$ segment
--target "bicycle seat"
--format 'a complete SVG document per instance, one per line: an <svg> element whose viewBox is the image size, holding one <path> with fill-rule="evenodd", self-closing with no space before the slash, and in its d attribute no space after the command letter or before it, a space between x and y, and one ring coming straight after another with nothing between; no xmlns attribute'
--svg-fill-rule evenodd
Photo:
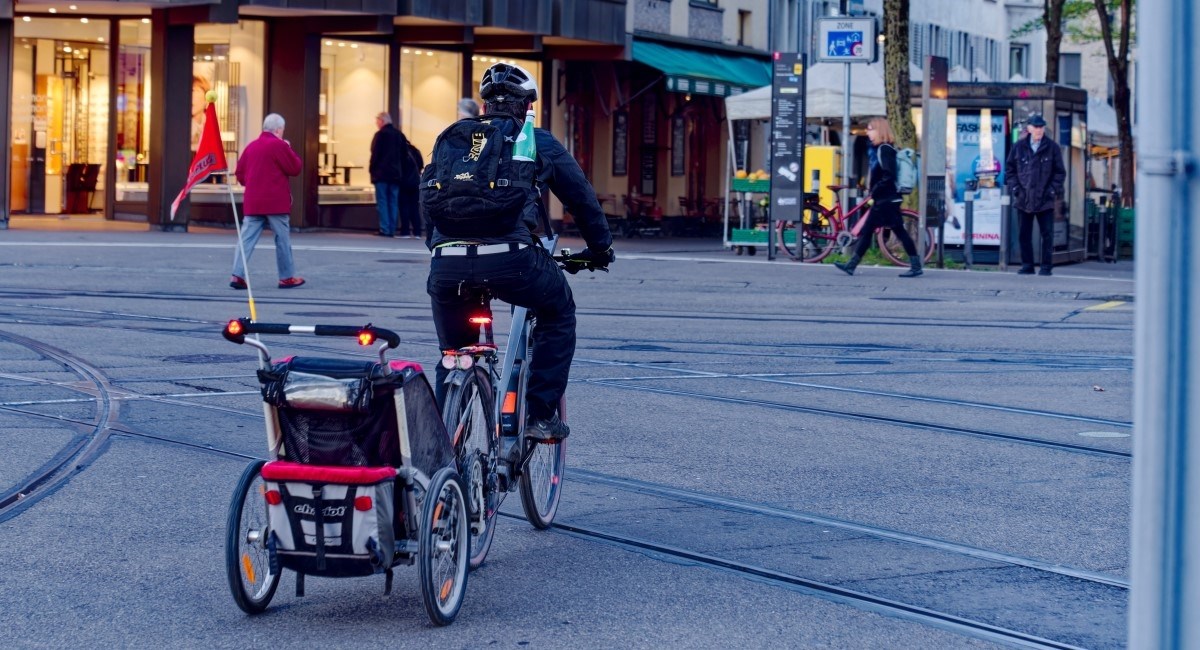
<svg viewBox="0 0 1200 650"><path fill-rule="evenodd" d="M836 193L844 189L848 189L851 187L844 185L827 185L826 188Z"/></svg>

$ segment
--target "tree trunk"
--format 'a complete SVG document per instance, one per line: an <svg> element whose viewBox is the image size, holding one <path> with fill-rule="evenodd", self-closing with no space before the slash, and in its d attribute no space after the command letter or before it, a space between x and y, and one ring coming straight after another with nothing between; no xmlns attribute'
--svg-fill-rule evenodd
<svg viewBox="0 0 1200 650"><path fill-rule="evenodd" d="M1129 83L1129 52L1132 28L1132 0L1112 0L1119 5L1120 14L1118 42L1114 44L1113 26L1108 13L1108 0L1094 0L1108 63L1109 73L1114 83L1114 109L1117 119L1120 158L1119 162L1122 206L1133 207L1135 194L1135 156L1133 143L1131 113L1131 91Z"/></svg>
<svg viewBox="0 0 1200 650"><path fill-rule="evenodd" d="M909 68L909 23L910 5L909 0L885 0L883 16L885 41L884 40L885 91L887 118L895 136L897 148L918 148L916 131L912 118L911 95ZM919 198L915 190L905 199L905 206L914 209L919 205Z"/></svg>
<svg viewBox="0 0 1200 650"><path fill-rule="evenodd" d="M896 137L897 148L911 147L916 149L917 143L916 131L912 120L909 66L909 0L885 0L884 9L884 66L886 106L888 121Z"/></svg>
<svg viewBox="0 0 1200 650"><path fill-rule="evenodd" d="M1046 48L1045 83L1058 83L1060 50L1063 36L1063 27L1062 22L1063 8L1066 0L1044 0L1043 21L1047 35Z"/></svg>

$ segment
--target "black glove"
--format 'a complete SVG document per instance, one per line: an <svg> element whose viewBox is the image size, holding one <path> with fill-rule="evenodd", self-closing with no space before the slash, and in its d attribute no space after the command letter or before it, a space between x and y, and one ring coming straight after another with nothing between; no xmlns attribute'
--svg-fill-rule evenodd
<svg viewBox="0 0 1200 650"><path fill-rule="evenodd" d="M567 259L563 265L564 269L569 273L574 274L583 269L588 268L595 270L606 270L608 265L617 258L611 247L604 251L594 251L586 248L578 253L573 254Z"/></svg>

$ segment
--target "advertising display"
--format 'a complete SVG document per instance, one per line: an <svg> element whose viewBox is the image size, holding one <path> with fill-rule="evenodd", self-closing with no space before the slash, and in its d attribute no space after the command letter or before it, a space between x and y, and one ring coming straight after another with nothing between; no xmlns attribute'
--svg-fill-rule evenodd
<svg viewBox="0 0 1200 650"><path fill-rule="evenodd" d="M945 229L945 244L950 245L964 245L965 200L968 192L974 192L973 229L973 245L999 246L1002 211L1001 202L1004 186L1004 165L1008 151L1009 126L1007 111L991 110L950 109L947 124L947 197L952 197L949 221Z"/></svg>

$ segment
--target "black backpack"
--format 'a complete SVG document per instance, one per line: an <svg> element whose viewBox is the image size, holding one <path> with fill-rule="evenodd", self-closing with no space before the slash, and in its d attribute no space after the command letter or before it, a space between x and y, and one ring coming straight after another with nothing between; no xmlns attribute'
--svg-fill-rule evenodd
<svg viewBox="0 0 1200 650"><path fill-rule="evenodd" d="M522 123L512 117L491 115L464 119L454 123L439 135L421 180L420 191L421 214L443 235L457 238L502 237L515 229L526 207L536 196L534 185L536 174L536 162L513 160L513 147Z"/></svg>

